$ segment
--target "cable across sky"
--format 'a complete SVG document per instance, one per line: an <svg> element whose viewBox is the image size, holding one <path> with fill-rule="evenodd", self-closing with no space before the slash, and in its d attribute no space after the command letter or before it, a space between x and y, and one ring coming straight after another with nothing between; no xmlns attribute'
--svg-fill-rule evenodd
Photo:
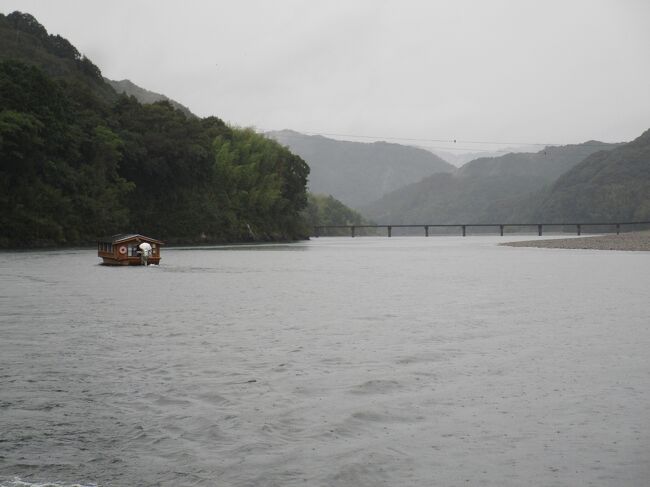
<svg viewBox="0 0 650 487"><path fill-rule="evenodd" d="M610 144L603 142L595 142L579 144L555 143L501 141L481 140L483 141L447 138L417 138L368 135L324 132L290 129L293 131L303 135L330 137L336 137L371 140L376 141L422 142L443 143L452 145L443 147L419 144L408 144L418 148L448 151L485 152L508 152L508 150L488 149L482 149L474 147L462 147L456 144L466 145L469 144L492 145L504 147L505 146L535 146L539 148L567 145L600 146ZM263 132L271 131L262 129ZM284 136L291 137L289 134Z"/></svg>

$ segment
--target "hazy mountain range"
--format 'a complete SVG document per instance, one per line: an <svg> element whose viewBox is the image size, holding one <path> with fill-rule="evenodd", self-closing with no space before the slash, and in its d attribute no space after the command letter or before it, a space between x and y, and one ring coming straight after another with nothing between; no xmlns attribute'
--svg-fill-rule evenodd
<svg viewBox="0 0 650 487"><path fill-rule="evenodd" d="M541 148L540 146L526 145L519 146L507 147L496 150L487 150L464 152L453 152L448 150L423 147L421 148L426 149L440 157L444 160L457 167L461 167L468 162L481 158L499 157L506 154L513 153L525 153L536 152Z"/></svg>
<svg viewBox="0 0 650 487"><path fill-rule="evenodd" d="M456 169L438 157L432 158L422 149L382 142L368 143L342 141L285 130L266 134L287 146L311 165L310 191L332 195L357 210L366 218L375 222L396 224L453 223L548 222L636 220L650 220L650 157L648 153L648 131L631 143L608 143L592 140L579 144L547 147L537 152L518 152L492 157L479 157Z"/></svg>
<svg viewBox="0 0 650 487"><path fill-rule="evenodd" d="M479 157L457 168L428 150L387 142L362 143L336 140L316 135L304 135L289 129L265 134L303 158L310 165L309 188L314 193L329 195L360 211L363 216L380 223L492 223L522 221L578 221L650 220L650 130L625 145L590 141L580 144L552 147L535 152L519 152L491 157ZM102 78L100 70L64 38L50 34L30 15L0 16L0 60L16 60L42 70L46 75L62 82L68 96L96 108L92 103L110 107L119 101L117 92L131 95L144 105L165 100L184 113L189 121L199 122L189 109L161 94L144 89L127 80L113 81ZM360 221L361 216L344 211L334 199L313 199L313 218L341 223ZM146 110L138 115L173 117L154 106L150 115ZM16 76L36 76L8 67L6 79ZM126 152L120 165L125 172L131 167ZM459 165L466 154L454 157L447 152L446 157ZM152 162L151 171L162 169ZM98 100L87 97L87 90ZM168 148L164 154L173 159ZM55 125L44 123L48 130ZM127 137L131 132L116 135ZM8 117L15 114L2 112ZM214 122L206 120L204 126Z"/></svg>
<svg viewBox="0 0 650 487"><path fill-rule="evenodd" d="M582 144L547 148L536 153L514 153L492 158L482 158L469 162L452 174L436 174L392 192L362 208L362 213L377 222L392 223L487 223L507 221L517 217L525 199L554 181L567 171L595 152L616 147L616 145L590 141Z"/></svg>
<svg viewBox="0 0 650 487"><path fill-rule="evenodd" d="M637 139L608 151L599 151L588 157L561 176L549 187L540 193L531 197L522 208L522 217L540 221L558 221L563 222L572 220L601 222L628 221L650 221L650 128Z"/></svg>
<svg viewBox="0 0 650 487"><path fill-rule="evenodd" d="M439 157L426 150L398 144L382 142L366 143L335 140L317 135L306 135L290 130L267 132L267 136L276 140L304 159L310 167L309 188L312 192L332 195L343 203L356 209L368 204L389 192L436 173L449 173L455 170L453 166Z"/></svg>

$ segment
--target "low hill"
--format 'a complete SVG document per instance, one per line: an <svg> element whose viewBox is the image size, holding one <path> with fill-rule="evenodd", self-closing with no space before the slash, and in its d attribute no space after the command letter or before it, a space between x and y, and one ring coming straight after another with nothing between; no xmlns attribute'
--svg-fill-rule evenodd
<svg viewBox="0 0 650 487"><path fill-rule="evenodd" d="M363 214L380 223L488 223L511 220L528 196L553 182L565 172L596 151L612 148L617 145L590 141L582 144L547 148L536 153L512 153L500 157L476 159L463 166L454 174L436 174L391 193L361 209Z"/></svg>
<svg viewBox="0 0 650 487"><path fill-rule="evenodd" d="M526 204L528 208L522 211L521 216L541 221L574 221L591 222L636 221L650 221L650 128L635 140L609 151L600 151L591 155L563 175L546 190L530 199Z"/></svg>
<svg viewBox="0 0 650 487"><path fill-rule="evenodd" d="M267 136L276 140L304 159L311 168L309 183L310 190L315 193L330 194L348 206L357 209L404 185L418 181L425 177L435 173L455 171L455 167L428 151L408 146L384 142L366 143L335 140L317 135L311 136L288 130L282 131L268 132Z"/></svg>
<svg viewBox="0 0 650 487"><path fill-rule="evenodd" d="M303 213L306 222L310 230L320 226L355 225L361 225L372 224L367 220L357 212L351 209L330 195L323 195L308 193L308 203L306 208ZM329 229L323 234L328 236L345 235L349 235L349 229ZM360 229L356 231L359 235L374 234L374 230L370 229Z"/></svg>
<svg viewBox="0 0 650 487"><path fill-rule="evenodd" d="M196 117L187 107L176 101L171 99L165 95L144 89L127 79L116 81L105 78L103 80L107 83L119 94L123 93L129 96L134 96L141 104L150 104L161 101L169 102L173 107L181 111L188 117Z"/></svg>

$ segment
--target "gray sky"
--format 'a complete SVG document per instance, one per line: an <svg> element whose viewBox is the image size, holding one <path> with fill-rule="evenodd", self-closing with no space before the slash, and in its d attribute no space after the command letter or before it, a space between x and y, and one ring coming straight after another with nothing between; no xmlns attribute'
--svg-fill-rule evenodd
<svg viewBox="0 0 650 487"><path fill-rule="evenodd" d="M266 130L289 128L305 132L459 141L454 145L431 141L412 142L433 147L496 148L499 144L476 144L472 141L504 142L503 146L531 143L571 143L594 139L609 141L630 141L650 126L650 0L520 0L500 1L330 0L317 2L305 0L176 1L0 0L0 12L19 10L33 14L50 32L67 38L111 79L128 79L145 88L162 93L182 103L201 116L215 115L232 124Z"/></svg>

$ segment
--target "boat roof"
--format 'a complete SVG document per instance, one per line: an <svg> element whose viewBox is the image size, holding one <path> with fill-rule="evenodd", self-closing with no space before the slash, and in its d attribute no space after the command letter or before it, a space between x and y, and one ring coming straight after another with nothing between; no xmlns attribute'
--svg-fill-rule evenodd
<svg viewBox="0 0 650 487"><path fill-rule="evenodd" d="M122 233L114 235L105 237L98 239L98 243L107 243L116 244L132 240L141 240L146 241L152 243L163 244L164 242L156 239L139 234L129 233Z"/></svg>

